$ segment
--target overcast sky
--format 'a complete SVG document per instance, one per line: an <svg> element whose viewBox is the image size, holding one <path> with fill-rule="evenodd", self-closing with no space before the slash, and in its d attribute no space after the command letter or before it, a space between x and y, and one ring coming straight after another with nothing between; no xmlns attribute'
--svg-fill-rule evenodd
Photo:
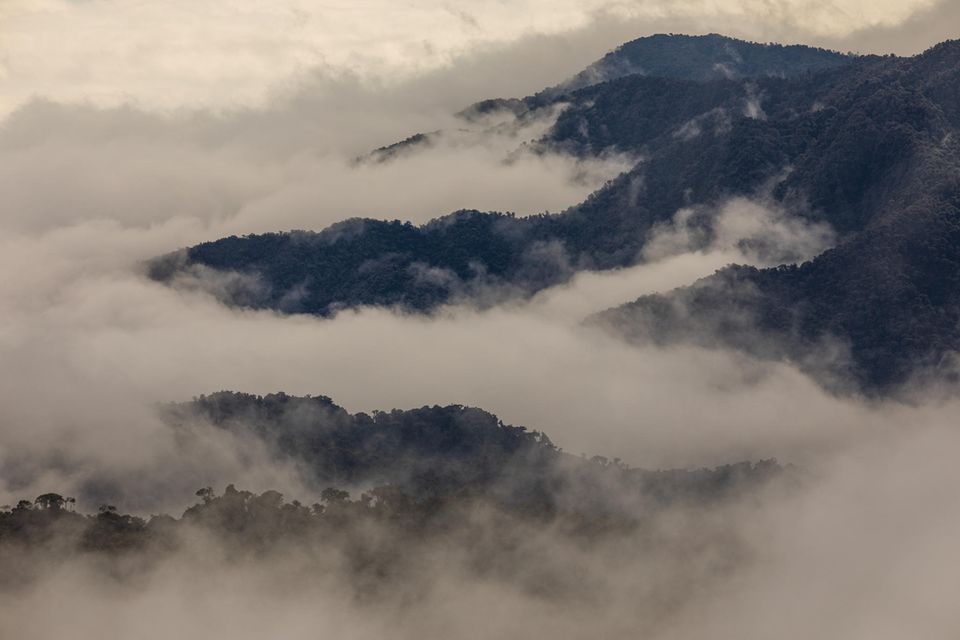
<svg viewBox="0 0 960 640"><path fill-rule="evenodd" d="M32 96L107 104L131 102L145 108L259 106L316 74L334 77L350 74L372 83L394 83L448 68L492 65L502 70L509 59L510 74L473 69L468 81L471 96L532 91L562 78L623 41L661 31L700 33L715 31L753 39L809 43L874 52L914 53L947 36L958 15L955 0L728 0L459 0L455 2L374 0L7 0L0 1L0 112L8 112Z"/></svg>

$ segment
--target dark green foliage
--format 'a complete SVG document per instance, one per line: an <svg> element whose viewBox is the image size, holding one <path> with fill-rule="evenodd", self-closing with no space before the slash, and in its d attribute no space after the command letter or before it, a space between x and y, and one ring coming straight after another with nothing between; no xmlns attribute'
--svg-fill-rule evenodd
<svg viewBox="0 0 960 640"><path fill-rule="evenodd" d="M369 161L378 162L387 162L415 150L432 146L434 137L440 132L434 132L432 133L418 133L408 137L398 142L378 148L364 156L357 159L357 162Z"/></svg>
<svg viewBox="0 0 960 640"><path fill-rule="evenodd" d="M104 504L95 515L73 512L73 500L51 493L0 511L0 587L20 587L66 561L77 559L105 569L116 579L146 577L154 566L175 556L191 563L197 552L223 558L232 565L262 559L296 558L296 570L333 578L362 598L422 579L422 567L439 559L461 563L472 577L497 579L541 595L581 591L579 574L555 558L555 543L591 551L606 542L615 553L625 543L647 553L676 551L676 531L658 533L657 520L667 509L672 516L709 521L713 509L760 504L765 492L796 487L797 472L772 460L695 470L647 471L629 468L616 459L574 457L560 451L542 434L507 425L485 411L457 406L351 415L325 397L257 396L223 392L167 407L166 418L187 436L194 420L202 420L238 435L262 439L276 457L297 462L310 473L318 501L309 505L287 500L276 490L257 494L228 485L221 495L208 486L196 491L197 501L178 518L157 514L146 520ZM693 526L687 543L695 552L701 532Z"/></svg>
<svg viewBox="0 0 960 640"><path fill-rule="evenodd" d="M216 289L228 304L327 315L342 308L369 305L394 306L426 312L447 301L467 299L486 305L507 296L526 295L569 278L576 268L607 268L633 264L646 234L655 223L670 218L679 206L752 190L783 168L793 153L783 149L781 126L743 117L744 104L758 90L783 119L794 119L796 109L810 109L810 84L769 79L759 89L750 83L721 80L702 82L679 78L630 76L584 89L569 96L571 105L538 147L583 155L620 151L650 155L650 160L563 215L516 218L511 215L463 211L419 227L395 221L350 220L320 233L303 232L224 238L152 262L150 276L165 281L198 266L247 275L246 286ZM473 109L478 115L499 107L503 101L488 101ZM428 136L415 136L397 148L428 142ZM690 141L682 133L698 127L705 132ZM508 101L507 107L516 112L517 103Z"/></svg>
<svg viewBox="0 0 960 640"><path fill-rule="evenodd" d="M561 114L545 140L548 146L581 156L597 155L611 151L638 152L667 132L674 132L692 119L733 104L744 97L743 86L740 82L720 80L706 83L658 77L631 76L616 81L594 86L578 91L571 96L571 104Z"/></svg>
<svg viewBox="0 0 960 640"><path fill-rule="evenodd" d="M953 86L960 85L960 42L942 44L915 60L867 64L854 83L837 87L832 93L835 105L820 112L825 134L800 160L780 192L800 191L808 197L818 213L849 234L846 242L803 265L761 270L734 266L690 287L665 295L649 296L601 315L598 320L634 339L734 346L759 355L791 359L815 373L851 378L858 388L874 393L889 393L916 375L952 375L951 353L960 349L960 149L954 123L954 105L939 102L946 75L952 74ZM827 362L810 357L822 345L833 342L846 352L845 357ZM927 94L928 80L934 79L937 91Z"/></svg>
<svg viewBox="0 0 960 640"><path fill-rule="evenodd" d="M625 502L656 502L655 496L671 495L671 501L712 500L737 490L741 480L748 484L780 468L776 465L742 466L729 478L722 472L652 472L632 468L598 457L587 459L562 452L544 434L501 423L496 416L479 409L457 405L352 415L325 397L294 397L282 393L260 396L230 392L220 392L165 408L166 421L187 432L198 420L240 435L252 435L265 444L278 459L296 461L315 487L391 485L418 501L468 492L505 505L518 506L543 514L564 510L595 514L616 511ZM322 496L329 503L338 503L346 496L330 491ZM206 500L209 490L197 493Z"/></svg>
<svg viewBox="0 0 960 640"><path fill-rule="evenodd" d="M732 81L701 82L703 74L674 73L665 61L677 56L667 51L673 46L685 54L692 48L702 52L691 68L702 66L719 50L757 60L746 65L744 75L780 74L794 57L797 73L816 67L810 59L822 59L824 68L845 61L845 57L807 48L757 45L714 36L695 38L667 36L639 40L624 46L632 60L645 51L659 60L664 72L647 71L656 77L628 77L579 91L569 97L571 105L551 133L537 145L582 154L626 151L640 153L663 148L663 159L640 171L651 172L649 186L640 194L634 193L633 176L616 181L582 206L563 216L541 216L519 219L511 215L462 211L419 227L396 221L350 220L319 233L301 232L225 238L156 260L149 267L150 277L167 281L197 266L249 275L239 286L216 289L226 303L330 316L341 308L368 305L396 306L407 310L428 311L453 299L469 299L486 305L507 296L526 295L569 278L576 268L624 266L633 262L645 234L656 221L669 218L688 197L688 184L678 179L677 166L687 167L690 158L711 157L711 167L738 176L734 191L747 191L780 167L784 154L755 152L766 141L758 141L732 165L729 149L744 150L743 140L705 136L703 144L691 145L673 134L694 117L719 118L714 127L724 129L727 110L739 121L743 102L752 87ZM469 119L504 108L523 118L520 100L483 101L463 113ZM378 157L390 157L404 148L429 143L430 135L421 134L376 152ZM715 169L696 177L701 184L715 184ZM779 60L774 67L756 57L769 49L764 59ZM735 133L752 125L739 123ZM624 198L630 199L630 207L622 208ZM793 88L802 96L805 87Z"/></svg>
<svg viewBox="0 0 960 640"><path fill-rule="evenodd" d="M842 386L851 382L867 393L891 393L914 376L953 377L952 353L960 349L960 205L944 203L941 213L900 219L863 234L803 265L764 269L733 266L689 287L663 295L651 295L600 315L596 320L633 340L665 342L687 341L709 346L732 346L763 357L788 358L825 380ZM818 356L818 349L840 347L839 355L825 361Z"/></svg>
<svg viewBox="0 0 960 640"><path fill-rule="evenodd" d="M657 34L623 44L558 88L547 91L572 90L621 77L635 74L704 82L721 79L737 79L766 76L784 77L825 70L845 64L851 57L832 51L799 45L763 44L739 40L716 34L697 36Z"/></svg>
<svg viewBox="0 0 960 640"><path fill-rule="evenodd" d="M176 549L182 542L180 535L189 528L206 532L227 548L240 552L273 550L288 545L337 540L363 544L372 524L384 525L398 548L410 537L437 536L470 527L471 520L481 509L517 526L550 524L573 534L591 536L638 527L661 508L700 508L743 497L744 492L762 490L768 483L782 477L784 470L774 461L728 465L714 469L643 472L645 508L639 510L629 496L605 496L601 493L619 489L600 479L583 489L596 492L583 498L619 506L602 512L575 508L545 508L533 503L507 505L476 486L427 497L417 496L396 485L377 485L352 500L348 492L330 487L322 491L322 502L307 506L295 500L288 503L280 493L272 490L257 494L228 485L221 496L208 488L200 491L201 501L186 509L180 520L166 515L153 515L149 520L118 512L114 506L103 506L97 514L85 515L68 510L46 510L23 500L17 507L0 511L0 553L14 546L25 549L45 548L64 557L81 552L109 554L148 551L159 554ZM609 463L595 459L590 463L606 468ZM620 472L636 474L617 466Z"/></svg>
<svg viewBox="0 0 960 640"><path fill-rule="evenodd" d="M501 423L496 416L482 410L456 405L444 407L435 406L412 410L351 414L325 397L296 397L281 393L262 396L229 392L221 392L198 398L190 403L167 406L166 419L175 426L188 429L193 421L199 420L239 434L250 434L265 442L278 457L300 461L318 487L329 485L396 484L419 496L434 495L467 488L489 490L509 475L530 476L542 475L560 454L545 435Z"/></svg>
<svg viewBox="0 0 960 640"><path fill-rule="evenodd" d="M607 269L635 265L652 230L682 207L697 206L709 241L709 213L728 198L763 193L788 211L830 224L840 233L841 245L806 266L762 272L735 270L725 277L748 285L748 293L729 294L725 288L698 286L679 297L692 313L687 324L670 315L636 320L642 325L671 327L654 335L657 340L690 339L711 344L754 345L752 351L803 360L806 348L834 339L850 348L850 361L833 369L874 390L891 389L928 365L936 366L960 341L956 310L957 248L953 239L960 188L960 110L957 106L960 42L947 42L913 58L859 57L842 65L814 63L820 56L783 47L767 48L771 61L798 55L797 73L732 80L671 72L674 77L626 76L569 93L569 107L537 147L584 155L623 151L643 156L644 161L564 213L528 218L464 211L419 227L397 222L351 221L314 235L301 232L222 239L153 262L150 275L163 281L203 268L246 274L262 286L222 296L228 304L329 315L344 307L378 304L425 312L452 300L490 304L509 296L526 295L569 278L578 269ZM680 40L681 45L727 47L724 39ZM746 317L755 319L765 339L755 341ZM628 314L620 314L619 329L638 335L643 331L624 328ZM647 298L640 307L674 308Z"/></svg>
<svg viewBox="0 0 960 640"><path fill-rule="evenodd" d="M364 305L394 306L414 310L427 310L458 296L497 295L497 289L507 283L518 290L535 290L569 277L568 266L549 255L549 246L537 243L536 221L515 219L512 215L462 211L419 227L397 221L348 220L319 233L300 231L290 233L228 238L191 247L185 254L176 254L156 260L150 265L150 276L164 281L174 277L190 264L221 271L238 271L256 276L256 281L247 290L229 292L228 302L258 308L329 315L342 308Z"/></svg>
<svg viewBox="0 0 960 640"><path fill-rule="evenodd" d="M150 534L144 520L138 517L118 514L115 507L104 505L96 515L81 515L73 510L74 498L64 498L58 494L44 494L32 502L22 500L12 509L0 511L0 543L28 546L32 545L49 544L59 548L66 544L67 550L75 549L91 551L117 551L139 549L150 542Z"/></svg>

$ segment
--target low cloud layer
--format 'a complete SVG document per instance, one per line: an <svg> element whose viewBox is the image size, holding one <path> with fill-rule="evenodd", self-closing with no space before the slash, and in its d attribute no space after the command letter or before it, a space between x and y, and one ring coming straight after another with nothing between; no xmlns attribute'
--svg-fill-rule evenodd
<svg viewBox="0 0 960 640"><path fill-rule="evenodd" d="M517 152L544 124L481 138L448 115L477 98L524 93L562 79L623 39L673 26L759 37L916 50L932 43L923 26L952 15L949 2L748 3L597 5L523 5L535 19L504 20L497 8L433 11L414 6L403 22L420 36L391 37L395 13L353 32L357 9L343 8L325 23L306 6L251 3L140 3L43 1L3 3L0 66L4 119L0 140L0 428L0 503L54 491L77 496L87 509L107 501L134 512L178 511L201 485L280 489L290 498L311 498L296 470L251 442L200 429L187 448L157 416L155 405L221 389L327 395L352 411L458 403L483 407L511 423L542 430L571 453L602 454L646 467L695 466L771 457L801 465L809 476L803 492L740 509L715 512L702 553L722 555L727 534L744 544L750 558L719 577L679 554L653 557L557 548L557 557L609 586L610 600L561 607L460 575L437 572L437 588L415 607L401 600L383 609L365 610L330 583L296 570L296 563L229 567L214 556L186 556L133 585L103 579L101 568L72 563L2 600L0 636L54 638L73 628L79 636L314 637L319 627L349 637L441 637L621 634L640 625L633 595L649 596L678 576L698 585L651 638L950 637L960 625L947 598L958 590L949 559L960 528L951 493L957 482L954 390L920 389L910 403L833 396L786 362L763 362L722 350L630 346L581 324L585 316L648 293L685 285L732 262L764 264L805 258L834 242L828 228L800 223L760 199L724 202L709 234L690 224L697 212L682 211L656 233L642 267L585 274L525 301L482 311L453 305L428 318L369 308L342 313L330 320L228 309L203 292L164 287L142 276L142 260L189 244L231 234L319 227L355 215L421 221L463 207L535 213L571 206L630 163L624 157L585 162ZM357 156L415 133L445 130L432 146L384 163L354 163ZM143 43L116 27L153 16L158 19ZM656 525L693 536L702 530L667 518ZM508 75L502 65L523 52L539 52ZM322 41L336 30L359 34L355 42ZM197 30L169 38L188 12ZM198 42L216 52L195 65ZM54 601L59 615L34 615ZM29 101L36 94L70 102ZM383 81L394 70L404 81Z"/></svg>
<svg viewBox="0 0 960 640"><path fill-rule="evenodd" d="M194 230L157 249L161 252L226 235L297 229L318 230L351 216L409 220L418 224L463 207L530 214L562 209L578 201L632 164L626 157L580 160L558 155L539 155L526 151L523 144L539 136L552 121L550 113L522 127L493 132L444 116L429 125L449 127L431 136L429 144L411 148L388 161L360 160L376 147L403 139L425 124L409 114L378 108L375 116L392 124L377 137L361 134L359 142L346 132L361 131L371 114L341 113L315 121L296 105L258 115L160 117L129 109L100 110L36 103L13 115L0 135L0 187L6 193L3 224L6 229L28 233L47 232L95 222L140 228L171 223ZM298 126L308 132L303 136L293 135Z"/></svg>

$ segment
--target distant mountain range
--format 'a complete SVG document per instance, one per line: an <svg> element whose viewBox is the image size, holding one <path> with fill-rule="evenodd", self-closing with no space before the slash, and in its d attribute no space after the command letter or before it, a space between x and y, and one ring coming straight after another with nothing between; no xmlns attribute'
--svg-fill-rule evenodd
<svg viewBox="0 0 960 640"><path fill-rule="evenodd" d="M423 313L449 301L469 300L482 305L531 293L569 279L577 270L619 268L639 263L653 231L683 208L692 209L702 243L710 243L714 212L733 196L760 198L800 218L832 225L840 243L808 264L770 269L731 267L689 288L641 300L600 316L597 321L632 340L683 341L739 347L761 355L795 360L812 372L854 382L855 388L876 392L892 391L919 373L950 371L950 355L960 344L960 42L946 42L914 58L852 56L806 47L747 43L716 35L696 37L669 35L638 39L617 49L561 85L522 99L483 101L460 113L466 122L494 112L508 119L534 118L539 110L564 105L554 125L531 149L593 158L616 151L641 158L636 166L562 214L525 217L464 210L419 226L398 222L351 219L318 233L304 231L224 238L159 258L150 264L150 277L171 283L214 273L227 279L220 296L228 304L326 316L346 307L383 304ZM827 366L809 354L829 346L842 356ZM420 145L428 134L404 142Z"/></svg>

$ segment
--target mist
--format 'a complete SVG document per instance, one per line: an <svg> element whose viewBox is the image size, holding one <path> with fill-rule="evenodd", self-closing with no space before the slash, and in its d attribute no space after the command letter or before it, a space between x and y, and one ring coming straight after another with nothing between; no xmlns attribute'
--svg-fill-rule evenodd
<svg viewBox="0 0 960 640"><path fill-rule="evenodd" d="M429 145L409 149L397 157L380 161L366 156L377 147L394 143L416 132L423 123L405 112L391 113L381 107L375 114L339 113L315 121L293 107L262 114L158 116L127 108L105 110L33 102L8 118L0 136L0 184L6 194L4 228L35 233L99 222L133 228L176 223L185 231L156 252L227 235L295 229L319 230L350 216L408 220L418 224L461 208L537 213L569 207L634 163L623 156L579 160L566 156L528 152L524 144L541 136L556 115L547 113L523 126L490 130L483 121L471 128L447 114L429 126L450 125L431 137ZM343 132L364 131L367 117L391 121L391 129L363 144ZM297 126L307 130L306 137L294 131Z"/></svg>
<svg viewBox="0 0 960 640"><path fill-rule="evenodd" d="M23 584L0 584L0 636L25 638L94 637L385 637L603 637L642 632L652 638L951 637L960 625L949 598L960 586L950 566L960 522L951 494L958 481L955 387L919 383L903 398L880 400L829 391L792 363L716 348L628 344L583 321L603 309L695 282L730 264L773 265L807 260L838 241L829 226L800 220L760 195L721 202L707 231L691 222L698 210L681 209L649 238L639 267L577 274L568 283L490 308L453 303L427 316L374 307L343 311L329 319L226 307L202 288L167 287L144 276L144 261L186 246L231 235L323 227L356 216L418 223L464 208L533 214L569 208L640 160L621 156L585 159L529 150L558 113L508 128L452 116L482 97L520 96L561 81L624 40L659 31L717 32L763 40L780 39L873 52L912 53L934 43L957 10L952 2L560 3L437 9L416 3L399 19L396 8L331 8L328 22L308 3L137 3L45 0L0 6L0 272L0 504L54 491L77 498L79 511L110 504L134 514L182 513L202 487L276 490L305 504L320 499L300 468L256 441L198 423L187 442L164 423L157 406L220 390L326 395L352 412L453 404L483 407L507 423L540 430L570 454L602 455L645 468L691 468L775 457L802 470L803 483L697 509L667 509L650 516L642 535L613 535L595 546L579 544L552 526L519 529L512 552L494 558L512 570L481 573L464 532L410 544L400 582L367 599L354 587L340 543L245 556L196 530L167 556L110 562L82 556L60 563L3 550L0 556L23 570ZM431 141L379 162L368 153L423 131ZM464 526L480 536L497 528L496 517L479 509ZM125 34L122 27L142 20L149 25ZM559 593L537 590L554 579Z"/></svg>

